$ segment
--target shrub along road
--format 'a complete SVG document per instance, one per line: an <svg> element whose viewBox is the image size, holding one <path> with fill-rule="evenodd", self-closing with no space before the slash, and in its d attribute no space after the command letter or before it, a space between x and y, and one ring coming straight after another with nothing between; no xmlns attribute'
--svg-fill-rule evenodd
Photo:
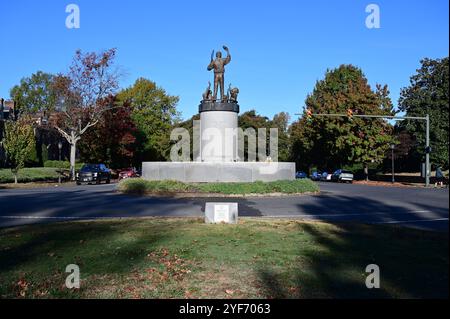
<svg viewBox="0 0 450 319"><path fill-rule="evenodd" d="M5 227L44 222L65 221L84 219L128 217L147 217L152 216L175 217L189 216L202 217L205 201L228 201L239 202L239 216L293 218L334 222L346 222L350 221L366 223L401 225L448 232L449 196L448 189L403 188L327 183L320 183L321 193L317 195L307 195L272 198L268 197L222 198L200 198L141 197L116 193L116 185L91 185L72 187L20 189L0 189L0 227Z"/></svg>

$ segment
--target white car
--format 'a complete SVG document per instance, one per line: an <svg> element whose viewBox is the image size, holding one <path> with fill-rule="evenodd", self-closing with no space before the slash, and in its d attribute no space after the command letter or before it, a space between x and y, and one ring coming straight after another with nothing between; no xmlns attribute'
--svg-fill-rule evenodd
<svg viewBox="0 0 450 319"><path fill-rule="evenodd" d="M331 177L331 180L337 182L348 182L352 183L354 177L352 172L346 170L340 169L339 169L335 171Z"/></svg>

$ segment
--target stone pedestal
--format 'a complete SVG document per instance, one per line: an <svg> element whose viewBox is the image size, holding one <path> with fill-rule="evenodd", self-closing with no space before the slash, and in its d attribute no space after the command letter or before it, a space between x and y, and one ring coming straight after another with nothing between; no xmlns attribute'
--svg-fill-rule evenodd
<svg viewBox="0 0 450 319"><path fill-rule="evenodd" d="M274 162L270 163L262 162L231 162L227 163L213 162L142 162L142 178L149 180L174 180L188 183L215 182L250 182L261 181L265 182L283 180L295 180L295 163L291 162Z"/></svg>
<svg viewBox="0 0 450 319"><path fill-rule="evenodd" d="M195 154L195 161L191 162L142 162L142 178L149 180L174 180L188 183L217 182L244 182L290 180L295 179L295 163L289 162L242 162L238 157L238 122L239 104L232 102L220 102L202 101L199 107L200 123L199 137L195 137L200 143L199 155Z"/></svg>
<svg viewBox="0 0 450 319"><path fill-rule="evenodd" d="M238 161L238 138L237 134L239 106L237 103L223 102L202 101L199 107L200 119L200 155L196 160L200 162L233 162Z"/></svg>

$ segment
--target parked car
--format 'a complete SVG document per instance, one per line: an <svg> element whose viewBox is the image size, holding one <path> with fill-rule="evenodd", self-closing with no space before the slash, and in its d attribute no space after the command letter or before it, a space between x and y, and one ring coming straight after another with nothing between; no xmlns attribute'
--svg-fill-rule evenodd
<svg viewBox="0 0 450 319"><path fill-rule="evenodd" d="M322 173L319 171L315 171L310 175L310 179L314 181L320 181L322 177Z"/></svg>
<svg viewBox="0 0 450 319"><path fill-rule="evenodd" d="M122 179L139 177L140 175L137 170L133 167L132 168L128 168L120 170L118 175L118 179L120 180Z"/></svg>
<svg viewBox="0 0 450 319"><path fill-rule="evenodd" d="M306 173L302 171L300 171L296 172L296 175L295 175L297 179L303 179L307 178L307 174Z"/></svg>
<svg viewBox="0 0 450 319"><path fill-rule="evenodd" d="M109 185L111 178L111 171L107 168L105 164L85 164L76 175L76 181L77 185L86 184L94 184L92 183L100 184L103 180Z"/></svg>
<svg viewBox="0 0 450 319"><path fill-rule="evenodd" d="M340 169L339 169L335 171L331 177L331 180L337 182L348 182L352 183L353 181L353 174L351 171Z"/></svg>
<svg viewBox="0 0 450 319"><path fill-rule="evenodd" d="M322 173L321 176L320 180L323 181L331 181L331 174L325 171L325 172Z"/></svg>

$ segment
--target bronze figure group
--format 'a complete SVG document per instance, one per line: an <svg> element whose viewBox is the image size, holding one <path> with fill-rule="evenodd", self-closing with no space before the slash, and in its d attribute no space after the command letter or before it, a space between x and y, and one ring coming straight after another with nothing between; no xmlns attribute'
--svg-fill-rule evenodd
<svg viewBox="0 0 450 319"><path fill-rule="evenodd" d="M211 82L209 82L206 90L203 94L203 101L215 102L218 101L217 96L220 88L220 101L222 102L237 103L237 96L239 92L239 88L232 88L230 84L226 95L224 91L225 79L224 80L225 67L231 60L231 56L228 47L224 46L223 47L227 54L226 58L222 58L222 54L219 50L216 54L216 58L214 60L214 50L211 55L211 60L207 68L208 71L214 70L214 92L211 91Z"/></svg>

